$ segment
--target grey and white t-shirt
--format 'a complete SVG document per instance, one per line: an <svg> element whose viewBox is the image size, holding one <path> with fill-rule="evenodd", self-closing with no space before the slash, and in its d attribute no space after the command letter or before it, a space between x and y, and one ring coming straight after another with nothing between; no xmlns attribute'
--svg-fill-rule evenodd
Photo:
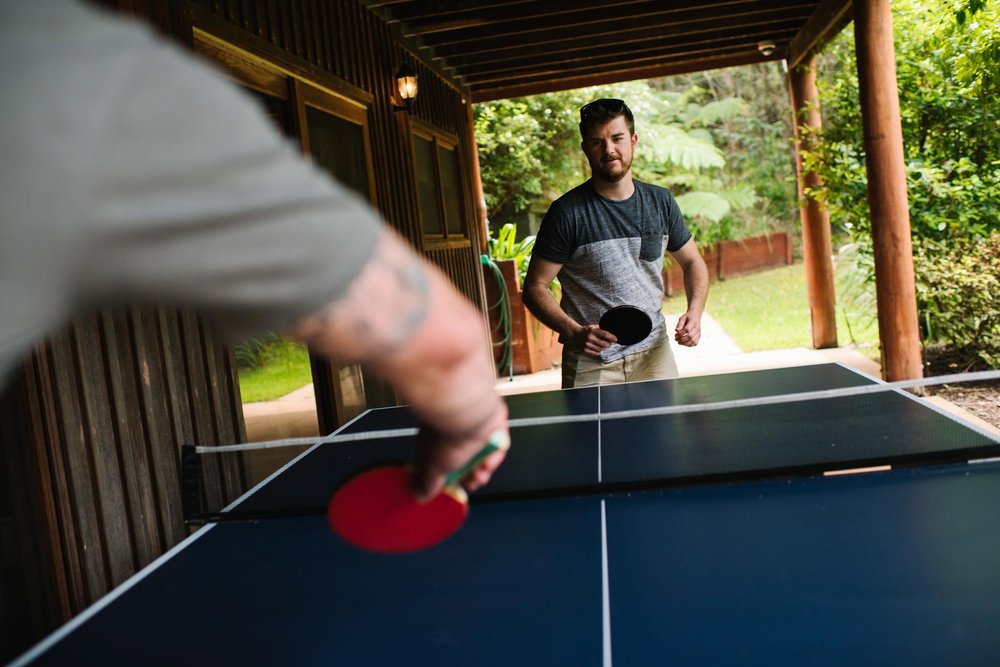
<svg viewBox="0 0 1000 667"><path fill-rule="evenodd" d="M602 354L602 361L609 362L665 342L667 338L661 309L663 296L662 259L665 251L676 251L689 241L691 236L676 202L668 189L634 180L635 193L624 201L609 200L598 194L589 180L562 196L552 204L541 224L533 251L546 260L563 264L558 276L562 289L561 308L580 324L596 324L604 312L613 306L630 305L643 309L652 319L653 331L646 339L632 346L614 345Z"/></svg>

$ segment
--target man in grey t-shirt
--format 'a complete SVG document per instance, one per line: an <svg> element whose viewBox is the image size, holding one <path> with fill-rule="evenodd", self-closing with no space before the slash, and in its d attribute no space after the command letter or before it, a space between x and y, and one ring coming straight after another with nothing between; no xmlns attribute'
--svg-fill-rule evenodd
<svg viewBox="0 0 1000 667"><path fill-rule="evenodd" d="M0 180L0 382L34 343L74 316L99 307L141 303L196 308L232 338L282 328L319 352L347 362L363 362L411 405L422 424L418 492L427 496L442 486L445 475L468 461L496 431L506 432L506 406L494 390L495 376L481 317L437 269L421 258L362 201L309 163L276 130L246 94L182 50L156 39L148 29L71 0L0 3ZM465 480L470 489L485 484L504 456L497 451Z"/></svg>
<svg viewBox="0 0 1000 667"><path fill-rule="evenodd" d="M564 388L678 376L661 311L663 294L662 253L669 252L683 270L688 307L675 326L674 337L679 345L694 346L699 343L701 318L707 297L708 271L670 191L632 179L631 164L637 140L632 112L621 99L600 99L581 107L581 145L591 167L592 178L553 202L538 232L523 290L524 305L543 323L558 333L564 345L562 369ZM653 327L646 339L630 345L619 345L616 337L596 324L607 309L622 305L636 306L650 317ZM562 289L562 303L557 303L547 288L558 275Z"/></svg>

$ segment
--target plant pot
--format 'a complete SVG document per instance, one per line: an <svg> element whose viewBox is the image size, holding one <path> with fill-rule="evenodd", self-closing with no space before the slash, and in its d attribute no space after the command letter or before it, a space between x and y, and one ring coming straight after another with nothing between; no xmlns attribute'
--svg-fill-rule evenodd
<svg viewBox="0 0 1000 667"><path fill-rule="evenodd" d="M520 280L514 260L494 260L500 271L506 287L511 313L510 321L513 374L527 374L549 369L558 365L561 359L562 345L557 341L558 335L539 322L523 305ZM503 334L499 326L499 308L490 308L490 327L493 332L494 360L499 363L502 353ZM488 303L492 306L500 301L500 293L491 269L484 266L484 278ZM505 367L498 370L502 374L509 372Z"/></svg>

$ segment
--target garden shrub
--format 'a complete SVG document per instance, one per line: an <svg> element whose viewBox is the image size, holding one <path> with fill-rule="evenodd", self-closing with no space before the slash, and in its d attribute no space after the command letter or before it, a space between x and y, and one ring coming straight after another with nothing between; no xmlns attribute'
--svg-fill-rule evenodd
<svg viewBox="0 0 1000 667"><path fill-rule="evenodd" d="M494 260L514 260L522 285L525 278L536 236L530 235L518 241L517 236L517 226L513 223L502 224L495 237L490 230L488 241L488 253L490 258Z"/></svg>
<svg viewBox="0 0 1000 667"><path fill-rule="evenodd" d="M281 335L274 333L268 333L258 337L252 338L235 344L232 348L238 369L251 369L260 368L263 364L263 358L265 353L268 348L281 340Z"/></svg>
<svg viewBox="0 0 1000 667"><path fill-rule="evenodd" d="M943 343L962 356L968 368L984 363L990 368L1000 368L1000 232L995 231L987 237L970 237L964 240L950 242L928 239L917 239L914 249L918 307L924 343Z"/></svg>

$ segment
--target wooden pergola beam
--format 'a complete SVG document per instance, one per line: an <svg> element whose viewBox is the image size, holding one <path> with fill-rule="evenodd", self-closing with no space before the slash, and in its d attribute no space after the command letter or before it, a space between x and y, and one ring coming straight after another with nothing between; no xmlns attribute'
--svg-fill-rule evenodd
<svg viewBox="0 0 1000 667"><path fill-rule="evenodd" d="M803 252L810 312L813 345L816 349L837 347L836 320L831 231L828 212L808 191L823 186L819 175L804 168L802 151L814 148L821 125L818 90L816 84L816 60L813 56L789 72L796 142L795 147L796 168L803 242Z"/></svg>
<svg viewBox="0 0 1000 667"><path fill-rule="evenodd" d="M889 0L855 0L854 13L859 90L868 180L868 193L874 253L879 329L884 379L891 381L922 377L922 370L904 156L894 50L892 19Z"/></svg>
<svg viewBox="0 0 1000 667"><path fill-rule="evenodd" d="M483 85L476 87L472 95L473 102L481 102L546 93L555 90L567 90L589 86L600 85L731 67L769 61L776 58L762 56L754 49L753 53L747 52L717 57L708 57L645 67L586 73L582 73L564 78L556 76L543 77L539 79L510 85L499 85L493 89Z"/></svg>
<svg viewBox="0 0 1000 667"><path fill-rule="evenodd" d="M579 57L590 56L605 50L619 54L631 53L648 48L654 48L663 42L676 38L687 46L713 42L736 37L744 37L755 44L761 39L780 39L785 35L794 36L798 23L795 17L779 18L767 13L750 20L741 19L730 21L723 19L700 26L671 26L642 30L632 30L615 34L593 34L565 40L556 43L528 44L517 47L515 56L505 45L494 48L485 47L475 51L445 57L449 66L464 70L473 66L491 63L507 63L544 58L554 60L575 60ZM443 49L437 49L435 57L444 58Z"/></svg>
<svg viewBox="0 0 1000 667"><path fill-rule="evenodd" d="M757 21L763 16L770 16L777 21L790 17L800 17L804 20L811 12L811 7L800 0L775 0L766 10L749 2L713 2L698 6L679 6L657 3L647 12L630 15L627 19L601 20L594 14L581 15L576 21L570 21L564 16L545 16L526 18L520 21L467 28L440 33L421 35L423 44L434 48L438 55L447 57L456 53L470 53L482 50L497 49L511 51L525 46L562 43L568 39L590 38L608 34L624 36L633 31L665 30L675 34L683 34L692 26L711 25L721 21L733 25L740 20Z"/></svg>
<svg viewBox="0 0 1000 667"><path fill-rule="evenodd" d="M793 69L817 52L822 45L832 39L845 27L852 17L852 0L825 0L815 10L809 20L792 41L789 47L787 60L789 69Z"/></svg>
<svg viewBox="0 0 1000 667"><path fill-rule="evenodd" d="M488 249L488 209L485 198L475 131L475 122L473 102L467 99L465 103L467 118L467 137L469 148L469 154L473 191L473 197L475 208L477 224L477 233L479 238L481 253L486 253Z"/></svg>

